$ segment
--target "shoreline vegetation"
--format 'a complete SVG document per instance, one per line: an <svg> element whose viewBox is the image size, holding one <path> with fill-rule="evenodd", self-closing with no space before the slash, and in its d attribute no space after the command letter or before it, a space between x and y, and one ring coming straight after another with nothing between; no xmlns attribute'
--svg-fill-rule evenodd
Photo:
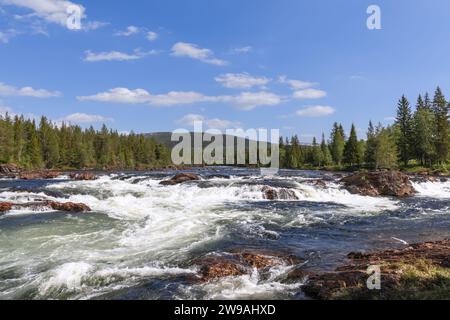
<svg viewBox="0 0 450 320"><path fill-rule="evenodd" d="M450 128L449 115L450 105L438 86L432 101L427 93L418 97L414 113L407 98L403 95L398 103L395 124L385 127L380 123L375 126L370 120L366 139L358 139L356 126L352 125L349 137L341 124L335 122L328 140L323 133L320 145L314 137L312 145L302 145L297 135L287 138L280 137L280 168L285 169L294 169L342 171L399 170L409 173L440 175L450 175L448 164L450 152ZM27 119L23 116L0 115L0 164L11 164L28 171L49 170L72 171L87 169L105 171L133 170L140 171L170 168L177 169L171 162L170 147L165 140L160 142L150 135L132 133L125 135L104 126L98 131L92 127L85 129L75 125L54 124L45 117L40 118L39 126L33 119Z"/></svg>

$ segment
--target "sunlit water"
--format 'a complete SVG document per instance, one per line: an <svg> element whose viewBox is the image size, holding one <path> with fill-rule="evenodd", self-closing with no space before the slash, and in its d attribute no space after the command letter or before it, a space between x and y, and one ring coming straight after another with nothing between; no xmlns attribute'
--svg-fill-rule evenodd
<svg viewBox="0 0 450 320"><path fill-rule="evenodd" d="M342 188L334 174L303 171L282 171L279 177L267 179L258 176L259 171L233 168L216 168L197 171L204 180L175 186L161 186L158 182L171 176L174 172L124 173L102 176L99 180L74 182L64 177L54 181L38 181L0 180L0 200L21 203L43 199L59 201L83 202L94 210L86 214L73 214L53 212L12 211L0 217L0 299L286 299L302 299L302 280L287 283L286 276L293 266L278 266L271 269L269 275L254 274L238 277L225 278L207 283L195 281L199 269L192 261L209 253L223 253L235 249L269 249L295 255L307 262L301 267L310 270L331 270L344 260L347 253L352 251L402 247L393 237L410 242L440 239L450 235L450 183L429 183L415 184L418 196L402 200L366 197L350 194ZM266 185L281 188L293 188L300 201L265 201L261 190ZM324 189L316 186L308 181L323 178L328 186Z"/></svg>

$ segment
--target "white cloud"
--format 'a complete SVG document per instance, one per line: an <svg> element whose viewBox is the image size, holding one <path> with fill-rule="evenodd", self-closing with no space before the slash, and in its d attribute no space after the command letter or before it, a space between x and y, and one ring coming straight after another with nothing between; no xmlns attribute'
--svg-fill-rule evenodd
<svg viewBox="0 0 450 320"><path fill-rule="evenodd" d="M245 54L250 52L254 49L250 46L245 46L243 47L233 48L231 52L234 54Z"/></svg>
<svg viewBox="0 0 450 320"><path fill-rule="evenodd" d="M318 84L316 83L299 80L289 79L285 76L280 76L278 80L280 82L278 83L287 84L291 89L296 90L300 90L309 88L314 86Z"/></svg>
<svg viewBox="0 0 450 320"><path fill-rule="evenodd" d="M187 57L201 61L205 63L221 66L227 65L226 61L215 58L213 51L209 49L201 48L194 44L181 42L179 42L172 46L172 56L179 57Z"/></svg>
<svg viewBox="0 0 450 320"><path fill-rule="evenodd" d="M265 77L255 77L245 73L235 74L229 73L227 74L222 74L215 78L215 81L219 82L223 86L227 88L240 89L249 89L255 86L264 86L272 80Z"/></svg>
<svg viewBox="0 0 450 320"><path fill-rule="evenodd" d="M115 88L108 91L89 96L79 96L77 100L84 101L92 101L112 103L133 104L147 104L155 106L166 106L185 105L208 102L213 103L229 103L243 110L251 110L260 106L270 106L279 104L283 101L281 97L273 93L263 91L261 92L244 92L235 96L208 96L200 93L189 91L172 91L168 93L154 95L143 89L138 89L132 90L125 88Z"/></svg>
<svg viewBox="0 0 450 320"><path fill-rule="evenodd" d="M12 5L28 9L32 11L32 16L35 16L45 20L45 21L58 24L62 26L67 27L67 21L69 17L68 10L71 6L77 6L80 10L83 18L85 18L85 13L86 9L82 5L66 0L0 0L0 4Z"/></svg>
<svg viewBox="0 0 450 320"><path fill-rule="evenodd" d="M151 41L155 41L159 36L156 32L150 31L148 32L147 33L147 40Z"/></svg>
<svg viewBox="0 0 450 320"><path fill-rule="evenodd" d="M13 38L18 35L18 33L17 31L13 29L11 29L4 31L0 31L0 43L4 43L5 44L9 42L9 40Z"/></svg>
<svg viewBox="0 0 450 320"><path fill-rule="evenodd" d="M0 96L21 96L25 97L44 98L56 97L61 96L61 93L57 91L50 91L43 89L35 89L29 86L20 88L5 84L0 82Z"/></svg>
<svg viewBox="0 0 450 320"><path fill-rule="evenodd" d="M101 52L95 53L89 50L85 52L85 56L83 60L87 62L112 61L123 61L138 60L150 55L154 55L158 52L154 50L147 52L142 52L138 50L135 50L134 53L130 54L117 51Z"/></svg>
<svg viewBox="0 0 450 320"><path fill-rule="evenodd" d="M193 127L195 122L202 122L209 129L220 129L220 130L232 128L237 128L241 126L241 123L237 121L232 121L220 119L216 118L210 119L198 114L188 114L183 117L177 121L177 123L188 126Z"/></svg>
<svg viewBox="0 0 450 320"><path fill-rule="evenodd" d="M60 120L61 121L73 123L91 123L104 122L108 122L113 121L113 119L99 115L94 115L82 113L75 113L67 116Z"/></svg>
<svg viewBox="0 0 450 320"><path fill-rule="evenodd" d="M318 105L316 106L312 106L306 107L297 111L295 115L302 117L321 117L331 115L335 113L336 111L335 109L329 106L322 106Z"/></svg>
<svg viewBox="0 0 450 320"><path fill-rule="evenodd" d="M231 97L224 99L229 101L237 107L243 110L252 110L257 107L262 106L271 106L280 104L282 101L282 97L270 92L263 91L259 92L244 92L237 96Z"/></svg>
<svg viewBox="0 0 450 320"><path fill-rule="evenodd" d="M302 90L294 92L293 96L297 99L319 99L327 96L327 94L326 92L322 90L312 89L304 89L306 90Z"/></svg>
<svg viewBox="0 0 450 320"><path fill-rule="evenodd" d="M140 29L138 27L134 26L128 26L126 30L124 31L120 31L115 33L114 35L117 36L123 36L127 37L138 33L140 32Z"/></svg>

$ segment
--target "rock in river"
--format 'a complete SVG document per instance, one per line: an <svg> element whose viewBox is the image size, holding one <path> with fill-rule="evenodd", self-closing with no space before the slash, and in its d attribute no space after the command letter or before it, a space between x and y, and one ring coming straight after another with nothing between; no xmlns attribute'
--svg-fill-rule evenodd
<svg viewBox="0 0 450 320"><path fill-rule="evenodd" d="M406 197L413 196L416 192L410 180L409 176L397 171L373 171L375 172L359 173L346 177L341 180L344 184L346 189L353 194L360 194L366 196L383 196Z"/></svg>
<svg viewBox="0 0 450 320"><path fill-rule="evenodd" d="M168 186L180 184L189 181L197 181L202 179L197 175L188 173L180 173L168 180L161 181L160 184L163 185Z"/></svg>
<svg viewBox="0 0 450 320"><path fill-rule="evenodd" d="M264 186L262 190L264 199L269 200L299 200L294 190L283 188L273 188L268 186Z"/></svg>
<svg viewBox="0 0 450 320"><path fill-rule="evenodd" d="M77 203L69 202L63 203L51 201L39 201L37 202L21 203L17 204L6 202L0 202L0 213L4 213L10 211L10 210L29 209L37 211L40 210L46 210L50 209L58 211L79 213L82 212L88 212L92 210L86 205L81 203Z"/></svg>

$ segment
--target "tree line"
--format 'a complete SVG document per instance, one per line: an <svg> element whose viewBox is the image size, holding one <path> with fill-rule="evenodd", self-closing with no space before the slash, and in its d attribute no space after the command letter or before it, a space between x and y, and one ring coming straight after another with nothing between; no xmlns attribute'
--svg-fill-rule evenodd
<svg viewBox="0 0 450 320"><path fill-rule="evenodd" d="M343 126L337 123L334 124L328 142L323 134L320 144L315 137L311 146L302 146L297 135L290 138L280 138L280 162L282 167L287 168L324 167L350 167L354 168L361 167L373 169L391 169L400 167L419 166L431 168L437 166L442 169L446 169L446 165L449 159L450 139L450 129L449 114L450 106L440 88L437 87L432 101L428 93L419 96L414 110L406 96L402 96L397 105L397 116L393 125L384 126L380 123L376 126L370 121L367 132L366 139L358 139L356 127L352 125L349 136L346 136Z"/></svg>
<svg viewBox="0 0 450 320"><path fill-rule="evenodd" d="M103 169L142 169L165 166L171 163L169 150L164 146L155 142L155 140L144 135L132 133L128 135L121 134L104 126L98 131L93 128L83 129L79 126L66 124L56 125L43 116L40 120L39 125L32 119L26 119L22 116L11 116L6 114L0 117L0 163L15 164L26 169L78 169L82 168Z"/></svg>

